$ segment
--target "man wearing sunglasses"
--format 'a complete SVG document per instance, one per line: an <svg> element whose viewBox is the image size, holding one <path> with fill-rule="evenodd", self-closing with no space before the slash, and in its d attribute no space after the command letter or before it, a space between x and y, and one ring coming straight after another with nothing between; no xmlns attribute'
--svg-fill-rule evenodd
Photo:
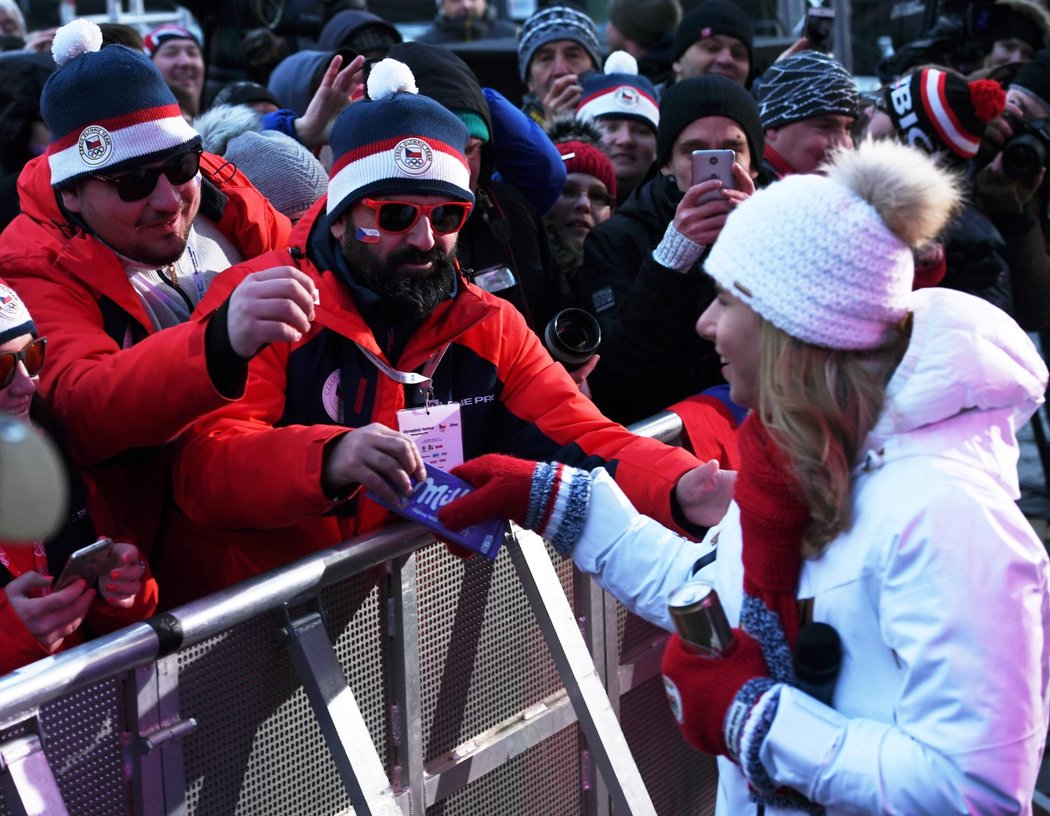
<svg viewBox="0 0 1050 816"><path fill-rule="evenodd" d="M53 137L46 154L28 163L19 180L22 213L0 237L0 273L27 303L48 343L48 364L41 377L41 392L66 427L74 461L94 484L92 514L100 528L149 550L156 536L169 471L167 444L200 415L241 394L247 374L247 360L261 344L306 330L313 291L306 277L287 268L263 272L243 284L208 324L189 322L191 312L216 275L235 263L286 243L290 226L232 166L200 149L200 136L186 123L157 68L144 54L116 45L99 50L102 36L95 25L78 19L56 34L55 57L60 66L42 91L41 110Z"/></svg>
<svg viewBox="0 0 1050 816"><path fill-rule="evenodd" d="M515 306L466 282L454 261L458 233L473 204L467 154L468 128L452 111L415 91L415 81L405 64L389 59L374 66L368 81L368 100L350 105L337 119L330 138L335 160L327 194L294 228L290 258L316 283L320 301L311 330L299 341L269 345L253 360L246 395L200 420L180 442L173 479L181 533L163 544L157 564L162 585L188 593L164 603L182 602L374 528L394 518L365 491L395 502L425 476L424 462L447 469L460 460L495 451L611 467L634 500L650 514L674 524L672 493L680 476L699 464L687 452L634 436L602 416L546 351ZM234 269L218 281L197 310L204 320L240 275L273 265L281 254L271 253Z"/></svg>

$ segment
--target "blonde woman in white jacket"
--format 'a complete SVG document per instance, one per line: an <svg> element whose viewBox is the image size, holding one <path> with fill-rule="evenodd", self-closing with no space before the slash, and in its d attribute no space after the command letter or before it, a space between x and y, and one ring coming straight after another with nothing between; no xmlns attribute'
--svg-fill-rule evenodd
<svg viewBox="0 0 1050 816"><path fill-rule="evenodd" d="M669 630L668 595L698 573L712 582L735 629L734 645L722 659L696 655L674 634L663 660L668 695L688 742L721 757L717 814L782 813L1029 814L1050 712L1050 600L1046 551L1017 508L1017 430L1040 405L1047 384L1047 369L1026 336L1005 313L971 296L939 288L911 292L912 249L933 238L959 202L955 181L914 150L895 144L863 144L856 152L838 154L821 175L790 177L756 194L732 213L706 267L720 287L719 298L698 321L698 330L715 341L734 400L753 409L740 434L742 464L738 481L712 463L702 485L716 517L734 491L727 513L700 544L681 538L636 512L607 474L491 456L466 463L458 472L479 488L441 514L451 527L502 514L537 530L636 613ZM841 668L828 701L820 702L798 688L790 653L800 627L813 620L832 625L842 640Z"/></svg>

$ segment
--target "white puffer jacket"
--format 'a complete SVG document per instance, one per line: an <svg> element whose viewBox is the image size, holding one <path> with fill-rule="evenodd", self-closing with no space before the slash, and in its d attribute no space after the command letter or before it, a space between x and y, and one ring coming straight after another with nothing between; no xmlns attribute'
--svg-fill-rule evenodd
<svg viewBox="0 0 1050 816"><path fill-rule="evenodd" d="M855 473L854 522L817 560L803 562L798 597L812 598L814 619L835 626L843 641L844 657L831 708L792 688L785 688L760 758L773 779L826 806L828 814L1031 814L1031 798L1050 720L1050 599L1046 550L1014 503L1018 496L1016 431L1042 403L1048 371L1029 339L1006 314L976 298L940 288L914 293L914 329L908 351L891 380L885 410L869 440L867 456ZM573 560L636 613L665 628L673 628L665 607L668 593L691 577L696 560L715 543L718 559L704 570L713 580L731 622L739 619L743 575L738 507L734 504L702 544L690 543L636 512L602 471L595 471L587 525ZM754 814L744 777L730 761L721 758L717 814Z"/></svg>

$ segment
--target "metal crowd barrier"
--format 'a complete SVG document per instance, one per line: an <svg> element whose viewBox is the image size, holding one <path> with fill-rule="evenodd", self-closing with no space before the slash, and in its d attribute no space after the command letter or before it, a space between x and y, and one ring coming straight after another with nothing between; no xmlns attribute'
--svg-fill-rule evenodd
<svg viewBox="0 0 1050 816"><path fill-rule="evenodd" d="M461 562L417 526L401 525L324 550L270 573L0 677L0 815L289 814L396 814L545 816L713 813L714 763L683 745L667 706L658 670L665 634L630 615L533 534L516 530L494 563L480 557ZM669 439L678 434L674 415L652 420L639 430Z"/></svg>

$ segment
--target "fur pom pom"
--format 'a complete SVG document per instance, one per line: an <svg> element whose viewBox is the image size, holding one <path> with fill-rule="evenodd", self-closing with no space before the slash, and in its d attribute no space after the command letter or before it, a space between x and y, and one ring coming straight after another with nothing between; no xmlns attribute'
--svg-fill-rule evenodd
<svg viewBox="0 0 1050 816"><path fill-rule="evenodd" d="M99 51L102 46L102 32L98 25L90 21L78 18L59 28L55 34L52 44L52 55L56 64L61 67L82 54Z"/></svg>
<svg viewBox="0 0 1050 816"><path fill-rule="evenodd" d="M827 177L851 190L874 207L889 230L910 247L916 248L930 241L942 230L961 203L960 179L937 165L933 159L917 149L890 140L866 140L855 150L838 150L823 168Z"/></svg>
<svg viewBox="0 0 1050 816"><path fill-rule="evenodd" d="M638 66L636 58L625 51L614 51L607 59L605 63L604 70L604 74L625 74L638 75Z"/></svg>
<svg viewBox="0 0 1050 816"><path fill-rule="evenodd" d="M989 79L979 79L968 84L971 101L976 116L980 122L987 123L1001 115L1005 107L1006 95L999 83Z"/></svg>
<svg viewBox="0 0 1050 816"><path fill-rule="evenodd" d="M418 90L411 70L405 63L387 57L375 65L372 69L367 81L367 88L369 99L376 100L386 98L398 92L404 92L418 94Z"/></svg>

